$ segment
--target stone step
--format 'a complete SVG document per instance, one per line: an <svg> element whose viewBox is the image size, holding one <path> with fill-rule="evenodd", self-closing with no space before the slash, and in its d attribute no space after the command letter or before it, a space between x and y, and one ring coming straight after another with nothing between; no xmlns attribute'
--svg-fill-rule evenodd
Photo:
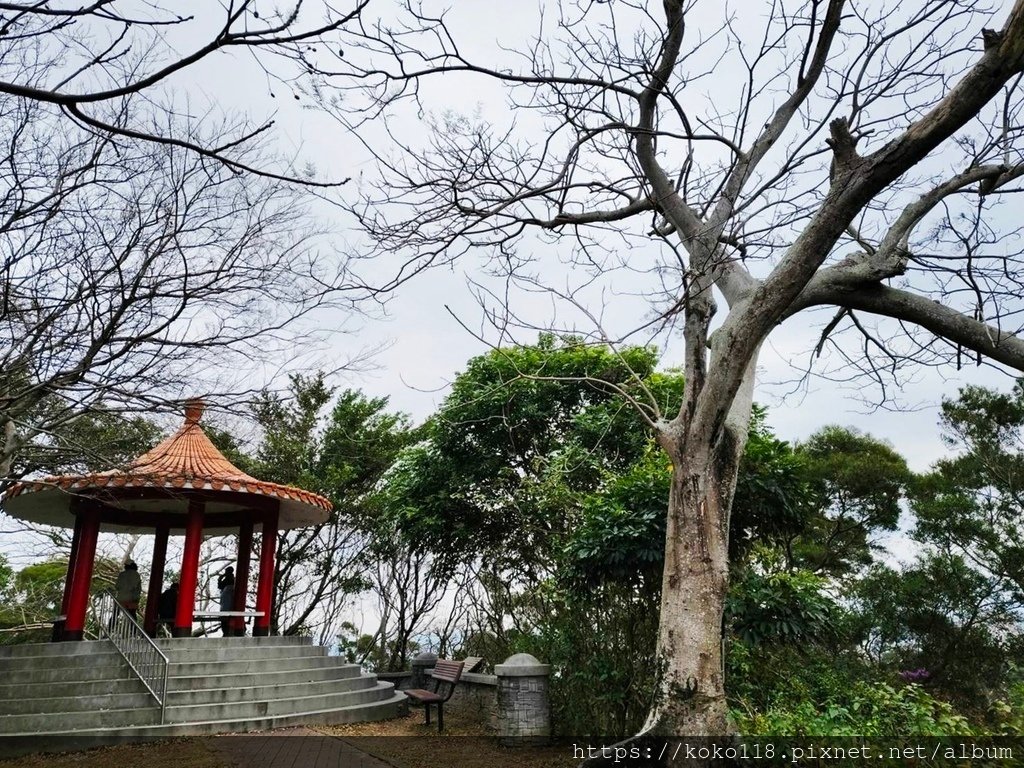
<svg viewBox="0 0 1024 768"><path fill-rule="evenodd" d="M358 671L360 668L339 657L317 656L289 656L270 660L252 659L199 662L186 661L173 663L170 673L174 677L256 673L264 672L270 669L281 672L286 671L345 666Z"/></svg>
<svg viewBox="0 0 1024 768"><path fill-rule="evenodd" d="M356 677L295 682L265 685L171 691L168 697L168 706L179 706L193 704L241 702L279 698L282 699L342 692L373 687L377 680L371 675Z"/></svg>
<svg viewBox="0 0 1024 768"><path fill-rule="evenodd" d="M9 673L41 669L52 669L58 667L72 675L80 669L97 665L102 666L117 665L122 658L115 648L111 646L109 650L105 649L89 653L64 656L52 655L22 655L7 657L0 657L0 681Z"/></svg>
<svg viewBox="0 0 1024 768"><path fill-rule="evenodd" d="M241 647L245 648L275 646L312 646L312 638L308 636L268 636L264 637L203 637L181 638L159 638L154 641L163 650L174 650L180 648L206 647L229 648Z"/></svg>
<svg viewBox="0 0 1024 768"><path fill-rule="evenodd" d="M6 734L0 741L0 758L8 758L28 753L65 751L123 743L135 743L179 737L224 733L242 733L305 725L353 723L387 719L401 716L407 712L407 700L403 693L396 692L389 698L338 709L298 712L290 714L249 719L229 719L189 723L175 723L110 730L101 728L65 729L44 734L28 732Z"/></svg>
<svg viewBox="0 0 1024 768"><path fill-rule="evenodd" d="M145 687L134 675L130 677L118 677L107 679L87 681L71 681L51 682L41 686L37 684L0 684L0 701L16 702L22 699L48 697L102 696L124 693L136 693L145 692ZM130 674L126 669L125 674Z"/></svg>
<svg viewBox="0 0 1024 768"><path fill-rule="evenodd" d="M25 656L64 656L87 655L103 651L115 651L114 647L108 640L94 641L67 642L55 643L35 643L0 646L0 658L7 658Z"/></svg>
<svg viewBox="0 0 1024 768"><path fill-rule="evenodd" d="M117 654L103 654L105 660L96 662L88 666L65 668L61 663L52 663L44 667L22 668L5 672L0 680L6 685L23 685L46 686L53 683L107 680L125 677L132 674L129 665Z"/></svg>
<svg viewBox="0 0 1024 768"><path fill-rule="evenodd" d="M99 694L91 694L73 691L65 695L37 697L33 698L27 696L7 699L0 697L0 715L29 714L36 713L40 714L118 709L143 708L151 706L156 702L154 698L138 680L131 680L119 689ZM38 690L26 688L25 693L38 693ZM134 683L138 683L137 687L142 690L136 690Z"/></svg>
<svg viewBox="0 0 1024 768"><path fill-rule="evenodd" d="M266 645L205 647L197 643L190 647L159 648L171 662L182 663L237 661L265 661L286 658L326 657L327 649L321 646L303 645Z"/></svg>
<svg viewBox="0 0 1024 768"><path fill-rule="evenodd" d="M245 720L269 716L274 717L300 712L338 709L387 699L394 695L393 686L389 683L374 683L370 677L371 687L307 696L215 703L191 704L167 708L165 722L187 723L231 719ZM74 711L26 712L15 714L0 715L0 735L22 732L50 732L58 729L119 728L160 724L159 708L154 698L148 697L139 705L117 708L78 708Z"/></svg>
<svg viewBox="0 0 1024 768"><path fill-rule="evenodd" d="M83 711L13 714L0 716L0 737L18 733L47 733L62 730L74 730L90 728L107 728L116 729L147 725L158 725L160 721L160 711L154 699L150 699L150 703L146 706L123 709L107 709Z"/></svg>
<svg viewBox="0 0 1024 768"><path fill-rule="evenodd" d="M173 692L194 690L250 687L357 678L361 676L361 669L356 665L320 666L312 668L278 671L272 667L260 672L225 674L187 675L175 675L168 678L168 689Z"/></svg>
<svg viewBox="0 0 1024 768"><path fill-rule="evenodd" d="M166 723L198 722L230 718L241 719L251 719L269 716L275 717L300 712L340 709L361 704L389 699L395 694L391 683L376 683L369 687L353 690L287 698L272 698L256 700L168 707L166 714Z"/></svg>

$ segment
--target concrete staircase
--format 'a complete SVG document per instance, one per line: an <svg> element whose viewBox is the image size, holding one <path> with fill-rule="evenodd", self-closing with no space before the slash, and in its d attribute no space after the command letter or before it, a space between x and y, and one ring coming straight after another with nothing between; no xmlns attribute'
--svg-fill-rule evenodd
<svg viewBox="0 0 1024 768"><path fill-rule="evenodd" d="M258 731L295 725L361 722L395 717L405 712L405 696L388 683L362 673L359 667L326 655L326 648L310 645L310 638L264 637L260 638L181 638L156 641L170 660L167 705L162 726L159 706L109 641L25 645L0 647L0 758L32 751L68 750L103 744L143 741L185 735Z"/></svg>

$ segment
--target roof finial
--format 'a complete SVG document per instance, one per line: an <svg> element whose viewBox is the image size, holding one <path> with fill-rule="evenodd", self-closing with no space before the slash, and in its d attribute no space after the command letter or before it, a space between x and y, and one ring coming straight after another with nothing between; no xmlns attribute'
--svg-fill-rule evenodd
<svg viewBox="0 0 1024 768"><path fill-rule="evenodd" d="M205 405L203 400L199 398L194 398L186 402L185 413L185 418L186 424L198 424L202 416Z"/></svg>

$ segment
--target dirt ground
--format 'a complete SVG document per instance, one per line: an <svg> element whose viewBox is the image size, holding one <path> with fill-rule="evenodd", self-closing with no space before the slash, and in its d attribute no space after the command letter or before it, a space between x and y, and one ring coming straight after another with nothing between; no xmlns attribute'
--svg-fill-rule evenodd
<svg viewBox="0 0 1024 768"><path fill-rule="evenodd" d="M566 748L505 748L498 745L496 738L479 725L460 723L456 717L447 717L444 734L437 734L436 725L424 726L422 711L417 711L404 718L380 722L335 726L315 726L308 729L317 733L344 738L357 748L399 768L568 768L576 763ZM12 760L0 760L0 768L231 768L224 759L209 748L210 736L177 739L151 744L106 747L71 753L30 755Z"/></svg>
<svg viewBox="0 0 1024 768"><path fill-rule="evenodd" d="M380 758L398 768L441 768L448 766L471 768L518 768L522 766L541 768L567 768L577 763L565 747L535 748L508 748L499 746L497 739L480 725L462 723L454 716L446 718L444 733L438 734L436 725L424 726L422 710L416 710L404 718L380 722L335 726L316 726L315 731L344 737L361 750Z"/></svg>
<svg viewBox="0 0 1024 768"><path fill-rule="evenodd" d="M51 753L38 754L0 761L0 768L228 768L222 758L214 754L207 746L204 738L183 738L150 744L130 745L97 748L76 752L55 754Z"/></svg>

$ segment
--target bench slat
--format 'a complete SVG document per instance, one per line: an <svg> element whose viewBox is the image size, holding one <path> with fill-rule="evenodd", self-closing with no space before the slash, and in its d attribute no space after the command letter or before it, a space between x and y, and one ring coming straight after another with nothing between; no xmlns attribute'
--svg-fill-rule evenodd
<svg viewBox="0 0 1024 768"><path fill-rule="evenodd" d="M408 689L403 691L408 696L420 702L432 702L443 701L445 698L431 691L420 689Z"/></svg>
<svg viewBox="0 0 1024 768"><path fill-rule="evenodd" d="M459 662L447 660L438 660L435 665L432 675L434 679L454 684L458 682L461 676L465 662Z"/></svg>

